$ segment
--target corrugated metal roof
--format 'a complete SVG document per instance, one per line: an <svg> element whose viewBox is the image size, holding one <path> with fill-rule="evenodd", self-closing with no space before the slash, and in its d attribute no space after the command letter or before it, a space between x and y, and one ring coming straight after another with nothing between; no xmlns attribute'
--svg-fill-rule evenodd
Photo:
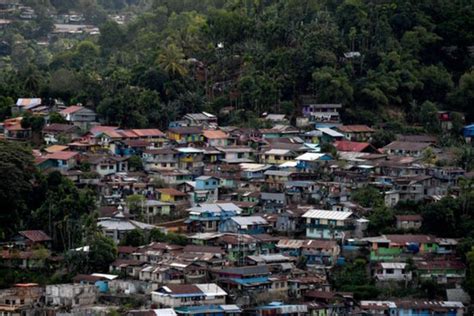
<svg viewBox="0 0 474 316"><path fill-rule="evenodd" d="M317 128L317 130L321 131L323 133L328 135L332 137L343 137L345 136L341 133L329 128Z"/></svg>
<svg viewBox="0 0 474 316"><path fill-rule="evenodd" d="M395 269L399 270L401 269L405 269L406 265L406 263L392 262L382 262L380 264L383 269Z"/></svg>
<svg viewBox="0 0 474 316"><path fill-rule="evenodd" d="M310 210L304 214L303 217L306 218L317 218L321 219L338 220L344 220L350 217L353 213L351 212L336 211L320 210Z"/></svg>

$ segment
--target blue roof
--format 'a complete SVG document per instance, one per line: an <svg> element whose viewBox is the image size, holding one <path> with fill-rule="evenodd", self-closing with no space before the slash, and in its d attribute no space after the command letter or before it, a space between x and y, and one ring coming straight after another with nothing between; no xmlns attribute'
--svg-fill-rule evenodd
<svg viewBox="0 0 474 316"><path fill-rule="evenodd" d="M231 278L231 280L239 284L244 285L249 285L263 283L267 283L268 281L268 277L255 277L251 278Z"/></svg>
<svg viewBox="0 0 474 316"><path fill-rule="evenodd" d="M190 314L188 315L207 313L217 313L225 311L226 312L241 312L241 309L236 305L205 305L201 306L188 306L178 307L174 310L180 314Z"/></svg>

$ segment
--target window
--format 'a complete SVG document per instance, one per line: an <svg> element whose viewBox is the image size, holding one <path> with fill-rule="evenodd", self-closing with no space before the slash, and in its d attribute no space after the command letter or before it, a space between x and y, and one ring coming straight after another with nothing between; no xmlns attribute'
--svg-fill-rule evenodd
<svg viewBox="0 0 474 316"><path fill-rule="evenodd" d="M394 269L386 269L386 274L394 274Z"/></svg>

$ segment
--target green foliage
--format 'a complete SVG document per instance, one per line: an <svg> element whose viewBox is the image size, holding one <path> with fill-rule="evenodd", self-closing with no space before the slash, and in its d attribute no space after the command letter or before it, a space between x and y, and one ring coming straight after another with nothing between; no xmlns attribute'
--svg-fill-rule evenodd
<svg viewBox="0 0 474 316"><path fill-rule="evenodd" d="M29 149L20 144L0 141L0 198L2 207L0 209L0 239L4 240L16 232L23 224L28 215L29 207L33 204L30 198L34 198L33 191L33 182L37 175L35 167L33 163L33 157Z"/></svg>
<svg viewBox="0 0 474 316"><path fill-rule="evenodd" d="M133 171L142 171L144 170L143 163L141 157L136 155L133 155L129 157L128 162L129 169Z"/></svg>
<svg viewBox="0 0 474 316"><path fill-rule="evenodd" d="M380 148L385 146L396 139L396 137L394 133L389 130L382 129L384 130L378 130L374 133L372 137L371 144L376 148Z"/></svg>
<svg viewBox="0 0 474 316"><path fill-rule="evenodd" d="M363 259L357 259L352 263L348 263L341 268L339 268L333 273L332 284L336 290L341 291L354 292L354 299L374 299L379 293L378 289L374 285L367 272L366 267L367 262Z"/></svg>
<svg viewBox="0 0 474 316"><path fill-rule="evenodd" d="M336 1L249 1L215 0L198 1L182 0L172 1L104 0L88 1L30 1L40 17L35 21L11 23L4 37L12 53L2 61L2 72L0 76L0 97L40 97L62 98L68 103L79 102L97 110L106 123L125 127L168 126L169 122L189 111L211 110L217 114L226 105L245 112L227 120L250 126L259 126L258 118L262 112L274 110L279 104L284 113L293 118L299 115L298 99L301 94L314 93L319 102L344 103L346 122L373 124L391 121L393 112L401 113L400 122L405 125L421 124L431 132L436 127L431 116L419 116L424 107L410 106L430 101L440 108L466 112L468 120L472 120L473 76L468 46L474 36L468 31L474 17L471 4L445 1L434 6L410 1L383 3L356 0ZM51 12L65 13L71 10L83 14L87 24L99 25L100 38L71 39L53 38L52 46L46 47L37 44L52 28ZM123 25L107 19L107 14L137 13L135 18ZM7 108L0 103L0 115L9 116ZM361 53L349 58L347 52Z"/></svg>
<svg viewBox="0 0 474 316"><path fill-rule="evenodd" d="M395 221L395 217L392 210L384 206L376 206L370 213L368 217L369 221L368 231L374 235L378 235L386 232L393 229Z"/></svg>
<svg viewBox="0 0 474 316"><path fill-rule="evenodd" d="M64 117L57 112L51 112L49 116L49 123L52 124L56 123L63 124L67 124L67 122Z"/></svg>
<svg viewBox="0 0 474 316"><path fill-rule="evenodd" d="M188 243L188 238L185 236L180 234L170 233L164 233L159 229L152 229L150 233L150 241L164 242L168 242L173 244L182 245L187 245Z"/></svg>
<svg viewBox="0 0 474 316"><path fill-rule="evenodd" d="M65 264L70 275L75 275L81 273L83 274L99 272L109 272L109 266L117 257L117 247L113 241L113 240L105 236L98 232L95 232L85 240L85 244L89 247L89 251L75 250L70 250L65 253Z"/></svg>
<svg viewBox="0 0 474 316"><path fill-rule="evenodd" d="M135 229L127 233L121 241L121 245L128 246L132 246L137 247L145 244L145 239L146 241L145 235L142 230Z"/></svg>
<svg viewBox="0 0 474 316"><path fill-rule="evenodd" d="M25 128L30 129L34 132L40 132L43 128L45 124L44 118L40 116L36 116L32 115L28 112L26 112L23 116L21 123L22 128Z"/></svg>
<svg viewBox="0 0 474 316"><path fill-rule="evenodd" d="M361 205L360 206L374 208L372 207L382 206L384 202L383 197L379 191L379 190L374 187L370 186L365 186L365 187L354 190L351 195L353 200Z"/></svg>
<svg viewBox="0 0 474 316"><path fill-rule="evenodd" d="M62 176L59 172L56 171L49 174L45 180L44 186L45 192L42 203L32 214L34 228L38 229L42 229L53 238L53 243L56 249L70 249L79 246L82 241L84 227L82 226L95 209L95 196L93 192L87 189L79 189L68 179Z"/></svg>
<svg viewBox="0 0 474 316"><path fill-rule="evenodd" d="M466 257L467 263L468 264L466 284L466 288L470 295L474 295L474 247L472 247L469 252L466 253Z"/></svg>

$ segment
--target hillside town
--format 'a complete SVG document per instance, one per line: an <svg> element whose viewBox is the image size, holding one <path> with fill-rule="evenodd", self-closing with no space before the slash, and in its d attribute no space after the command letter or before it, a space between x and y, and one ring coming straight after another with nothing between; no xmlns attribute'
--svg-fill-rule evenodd
<svg viewBox="0 0 474 316"><path fill-rule="evenodd" d="M461 199L467 184L471 191L473 174L451 164L450 154L430 134L397 135L395 140L380 148L371 145L376 129L366 125L345 125L340 119L341 104L305 103L295 126L282 114L265 113L262 117L268 128L242 128L220 125L217 116L207 112L189 113L163 131L155 128L132 129L103 125L94 111L81 105L44 104L41 98L20 98L11 109L19 115L2 123L3 138L11 142L36 144L33 150L35 167L47 174L60 173L78 187L87 187L96 193L97 227L117 247L114 256L102 269L74 275L69 283L40 284L27 280L0 291L0 312L4 315L36 315L40 312L50 315L108 315L113 311L131 315L464 315L470 303L470 295L463 289L468 268L458 252L463 238L448 238L429 233L425 221L437 221L413 210L416 202L431 207L445 198ZM41 271L47 266L59 269L67 259L52 246L53 237L48 227L19 232L3 244L0 260L1 267ZM41 118L45 123L40 130L24 125L24 119ZM87 254L93 246L84 245L68 252ZM440 120L449 131L449 114L439 112ZM467 125L463 136L470 143L474 128ZM441 221L433 223L442 231L445 224ZM432 162L441 160L447 162L440 166ZM63 123L50 123L59 118Z"/></svg>
<svg viewBox="0 0 474 316"><path fill-rule="evenodd" d="M461 0L418 1L326 0L0 0L0 316L474 316L474 50L474 2Z"/></svg>

